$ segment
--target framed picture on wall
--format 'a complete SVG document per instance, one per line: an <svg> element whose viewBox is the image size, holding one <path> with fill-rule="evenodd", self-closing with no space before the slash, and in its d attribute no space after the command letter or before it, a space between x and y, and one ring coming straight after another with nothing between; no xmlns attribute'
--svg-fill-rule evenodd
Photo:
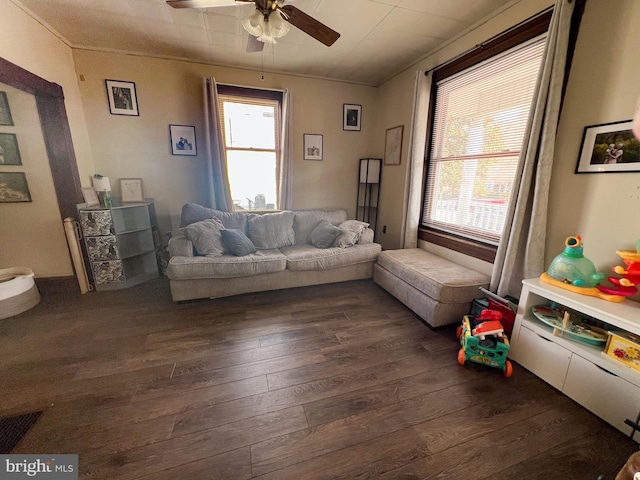
<svg viewBox="0 0 640 480"><path fill-rule="evenodd" d="M11 133L0 133L0 165L22 165L16 134Z"/></svg>
<svg viewBox="0 0 640 480"><path fill-rule="evenodd" d="M584 127L581 151L575 173L602 173L640 171L640 143L632 133L632 120L622 121Z"/></svg>
<svg viewBox="0 0 640 480"><path fill-rule="evenodd" d="M32 202L27 182L25 173L21 172L6 172L4 173L0 173L0 194L0 203L7 203L28 202Z"/></svg>
<svg viewBox="0 0 640 480"><path fill-rule="evenodd" d="M12 126L14 125L10 109L6 92L0 90L0 125Z"/></svg>
<svg viewBox="0 0 640 480"><path fill-rule="evenodd" d="M401 163L402 144L403 136L403 125L395 127L386 130L385 145L385 150L384 165L400 165Z"/></svg>
<svg viewBox="0 0 640 480"><path fill-rule="evenodd" d="M304 160L310 160L323 161L323 134L304 134Z"/></svg>
<svg viewBox="0 0 640 480"><path fill-rule="evenodd" d="M123 203L139 202L143 202L144 198L142 186L142 178L126 178L120 179L121 199Z"/></svg>
<svg viewBox="0 0 640 480"><path fill-rule="evenodd" d="M118 115L139 116L138 104L135 83L133 82L114 80L105 80L110 113L114 115Z"/></svg>
<svg viewBox="0 0 640 480"><path fill-rule="evenodd" d="M194 126L178 125L169 125L170 131L170 135L171 151L172 155L197 156L197 150L195 128Z"/></svg>
<svg viewBox="0 0 640 480"><path fill-rule="evenodd" d="M362 106L355 104L343 104L343 130L350 131L361 131L361 126Z"/></svg>

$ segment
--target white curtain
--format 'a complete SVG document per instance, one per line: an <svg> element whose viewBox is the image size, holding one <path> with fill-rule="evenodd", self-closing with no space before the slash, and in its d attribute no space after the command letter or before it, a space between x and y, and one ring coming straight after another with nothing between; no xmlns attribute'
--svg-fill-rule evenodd
<svg viewBox="0 0 640 480"><path fill-rule="evenodd" d="M546 235L548 198L557 129L560 111L562 90L565 73L571 23L575 2L568 0L557 0L551 20L541 70L523 147L512 199L507 215L506 224L494 263L491 282L491 290L501 295L519 296L522 279L537 277L545 270L544 260Z"/></svg>
<svg viewBox="0 0 640 480"><path fill-rule="evenodd" d="M420 220L424 164L428 115L432 77L431 71L427 76L424 71L417 71L414 88L414 104L409 142L410 150L408 158L409 164L407 169L405 185L409 185L405 192L405 207L401 240L402 248L417 248L418 230Z"/></svg>
<svg viewBox="0 0 640 480"><path fill-rule="evenodd" d="M220 121L217 86L215 78L204 78L203 83L206 149L210 208L226 211L231 211L233 206L227 172L222 130Z"/></svg>
<svg viewBox="0 0 640 480"><path fill-rule="evenodd" d="M279 166L278 191L278 208L281 210L288 210L292 208L292 189L293 137L292 130L293 126L292 119L291 94L290 89L285 89L283 93L282 106L282 111L281 134L280 145L281 149L278 161Z"/></svg>

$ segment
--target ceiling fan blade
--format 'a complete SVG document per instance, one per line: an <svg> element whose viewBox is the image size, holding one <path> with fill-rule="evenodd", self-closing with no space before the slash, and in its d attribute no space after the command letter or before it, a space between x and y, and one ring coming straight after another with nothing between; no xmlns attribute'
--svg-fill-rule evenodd
<svg viewBox="0 0 640 480"><path fill-rule="evenodd" d="M340 36L340 34L292 5L284 5L279 9L285 12L288 18L284 17L288 22L309 35L327 46L331 46Z"/></svg>
<svg viewBox="0 0 640 480"><path fill-rule="evenodd" d="M220 7L233 6L240 3L254 3L254 0L167 0L166 3L170 6L174 8L203 8Z"/></svg>
<svg viewBox="0 0 640 480"><path fill-rule="evenodd" d="M249 34L247 43L246 52L248 53L261 52L264 48L264 43L258 40L256 36Z"/></svg>

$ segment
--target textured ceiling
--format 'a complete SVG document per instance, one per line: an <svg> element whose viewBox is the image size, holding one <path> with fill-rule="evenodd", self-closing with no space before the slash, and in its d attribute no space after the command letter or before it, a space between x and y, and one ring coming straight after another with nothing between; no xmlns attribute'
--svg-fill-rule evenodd
<svg viewBox="0 0 640 480"><path fill-rule="evenodd" d="M442 45L514 0L294 0L292 4L340 33L341 37L329 48L294 27L275 46L267 45L263 52L246 53L248 36L240 22L252 13L254 6L250 4L204 9L173 9L162 0L11 0L59 35L72 47L125 52L194 60L212 64L321 77L377 86L399 73Z"/></svg>

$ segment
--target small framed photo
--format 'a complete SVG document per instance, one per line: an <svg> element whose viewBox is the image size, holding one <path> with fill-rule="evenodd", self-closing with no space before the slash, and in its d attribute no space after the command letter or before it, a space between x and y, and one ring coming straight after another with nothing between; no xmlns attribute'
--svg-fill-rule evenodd
<svg viewBox="0 0 640 480"><path fill-rule="evenodd" d="M171 151L172 155L196 156L197 152L195 128L194 126L179 125L169 125L170 131L170 135Z"/></svg>
<svg viewBox="0 0 640 480"><path fill-rule="evenodd" d="M28 202L32 201L26 178L25 172L7 172L5 173L0 173L0 203L7 203Z"/></svg>
<svg viewBox="0 0 640 480"><path fill-rule="evenodd" d="M355 104L343 104L343 130L352 131L361 131L361 126L362 106Z"/></svg>
<svg viewBox="0 0 640 480"><path fill-rule="evenodd" d="M400 165L401 163L403 132L403 125L386 129L384 165Z"/></svg>
<svg viewBox="0 0 640 480"><path fill-rule="evenodd" d="M12 126L14 125L10 109L6 92L0 90L0 125Z"/></svg>
<svg viewBox="0 0 640 480"><path fill-rule="evenodd" d="M135 84L134 82L111 80L105 80L109 106L111 114L118 115L139 116L138 104L137 99Z"/></svg>
<svg viewBox="0 0 640 480"><path fill-rule="evenodd" d="M582 140L582 146L575 173L602 173L640 171L640 143L633 134L632 129L633 120L628 120L585 127Z"/></svg>
<svg viewBox="0 0 640 480"><path fill-rule="evenodd" d="M97 207L101 204L100 203L96 191L91 187L83 187L82 192L85 203L88 208Z"/></svg>
<svg viewBox="0 0 640 480"><path fill-rule="evenodd" d="M145 201L144 200L142 185L142 179L138 178L124 178L120 179L121 199L122 203L130 203L134 202L136 203Z"/></svg>
<svg viewBox="0 0 640 480"><path fill-rule="evenodd" d="M0 133L0 165L22 165L17 139L16 135L11 133Z"/></svg>
<svg viewBox="0 0 640 480"><path fill-rule="evenodd" d="M308 160L323 161L323 134L304 134L304 160Z"/></svg>

